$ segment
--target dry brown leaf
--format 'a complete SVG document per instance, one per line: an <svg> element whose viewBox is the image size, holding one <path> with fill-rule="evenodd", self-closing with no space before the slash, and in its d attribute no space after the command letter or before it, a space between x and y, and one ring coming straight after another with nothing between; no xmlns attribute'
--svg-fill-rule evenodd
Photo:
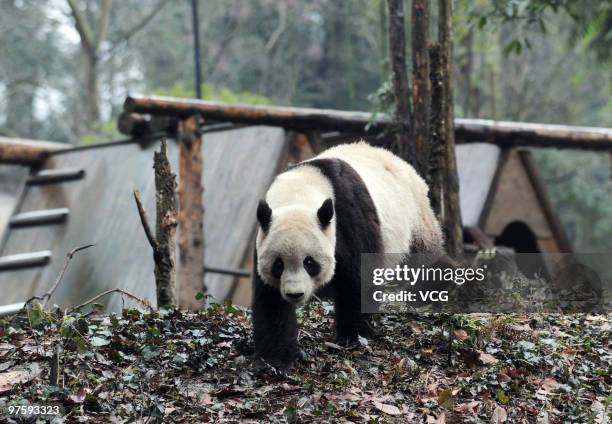
<svg viewBox="0 0 612 424"><path fill-rule="evenodd" d="M343 350L345 349L341 346L337 344L330 342L326 341L325 343L324 341L324 345L330 348L338 350Z"/></svg>
<svg viewBox="0 0 612 424"><path fill-rule="evenodd" d="M466 403L457 405L454 409L456 413L457 412L461 414L478 413L478 412L480 408L480 402L478 401L473 401Z"/></svg>
<svg viewBox="0 0 612 424"><path fill-rule="evenodd" d="M42 371L39 363L33 362L26 368L17 369L0 374L0 395L10 392L13 386L17 384L24 384L34 379L40 375Z"/></svg>
<svg viewBox="0 0 612 424"><path fill-rule="evenodd" d="M445 424L446 422L445 417L445 413L443 413L437 417L437 419L433 416L428 416L427 419L427 424Z"/></svg>
<svg viewBox="0 0 612 424"><path fill-rule="evenodd" d="M479 351L479 355L478 358L481 363L487 365L491 364L495 364L499 361L493 355L483 352Z"/></svg>
<svg viewBox="0 0 612 424"><path fill-rule="evenodd" d="M254 390L254 393L260 396L264 396L265 395L269 392L273 390L273 386L271 385L266 385Z"/></svg>
<svg viewBox="0 0 612 424"><path fill-rule="evenodd" d="M427 390L427 394L431 396L437 396L438 392L437 387L438 389L439 383L436 382L432 382L434 383L430 383L426 388Z"/></svg>
<svg viewBox="0 0 612 424"><path fill-rule="evenodd" d="M520 377L520 376L527 377L529 376L529 372L524 368L520 367L522 368L509 369L507 373L510 377L514 379Z"/></svg>
<svg viewBox="0 0 612 424"><path fill-rule="evenodd" d="M85 399L87 394L92 392L89 388L83 387L79 389L77 393L69 396L69 399L73 402L77 404L78 404L82 403Z"/></svg>
<svg viewBox="0 0 612 424"><path fill-rule="evenodd" d="M461 329L456 329L458 330L454 330L453 334L453 338L456 340L463 341L470 339L470 337L465 330Z"/></svg>
<svg viewBox="0 0 612 424"><path fill-rule="evenodd" d="M518 324L512 324L508 326L508 330L509 329L516 332L533 332L533 330L528 323L526 323L522 325Z"/></svg>
<svg viewBox="0 0 612 424"><path fill-rule="evenodd" d="M374 401L374 406L379 410L386 414L395 416L397 415L401 415L402 413L399 408L393 405L381 403L376 401Z"/></svg>
<svg viewBox="0 0 612 424"><path fill-rule="evenodd" d="M455 395L459 392L450 388L440 392L438 395L438 404L442 407L449 409L453 409L455 405L456 401Z"/></svg>
<svg viewBox="0 0 612 424"><path fill-rule="evenodd" d="M541 386L538 392L544 394L549 394L553 393L557 391L561 384L558 381L551 377L546 377L548 378L543 379L541 383Z"/></svg>
<svg viewBox="0 0 612 424"><path fill-rule="evenodd" d="M502 407L501 406L497 406L493 413L492 418L492 424L500 424L504 423L507 419L507 414L506 410Z"/></svg>
<svg viewBox="0 0 612 424"><path fill-rule="evenodd" d="M346 392L338 395L330 394L325 397L331 400L350 401L359 401L363 400L363 397L353 393Z"/></svg>
<svg viewBox="0 0 612 424"><path fill-rule="evenodd" d="M497 380L500 382L506 382L511 381L511 377L507 375L507 374L503 372L499 372L498 374L497 372Z"/></svg>

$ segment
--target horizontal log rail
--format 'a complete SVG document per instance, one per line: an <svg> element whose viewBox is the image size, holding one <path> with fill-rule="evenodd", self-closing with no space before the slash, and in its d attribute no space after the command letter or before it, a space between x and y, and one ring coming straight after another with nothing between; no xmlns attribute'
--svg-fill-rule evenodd
<svg viewBox="0 0 612 424"><path fill-rule="evenodd" d="M302 130L335 131L359 133L380 131L388 127L392 120L385 114L374 115L368 112L273 106L232 105L206 101L154 96L128 96L123 107L126 113L134 113L183 117L198 113L209 120L241 124L278 126L291 129ZM612 150L612 129L605 128L583 127L475 119L456 119L455 124L456 137L458 143L486 142L504 146L520 146L570 148L596 150Z"/></svg>
<svg viewBox="0 0 612 424"><path fill-rule="evenodd" d="M612 129L607 128L585 127L504 121L498 121L479 119L455 119L455 130L457 141L461 143L474 142L488 142L503 146L521 146L542 147L573 148L595 150L612 150Z"/></svg>
<svg viewBox="0 0 612 424"><path fill-rule="evenodd" d="M129 113L134 113L175 116L181 118L197 113L201 115L207 120L222 121L249 124L278 126L296 129L309 130L331 130L338 129L363 131L373 115L368 112L359 112L309 108L260 106L231 104L224 104L207 101L154 96L128 96L124 104L124 112ZM382 115L372 122L374 127L389 124L389 119L386 115Z"/></svg>
<svg viewBox="0 0 612 424"><path fill-rule="evenodd" d="M71 147L66 144L47 141L42 141L26 139L0 137L0 163L27 165L36 165L41 163L50 153Z"/></svg>

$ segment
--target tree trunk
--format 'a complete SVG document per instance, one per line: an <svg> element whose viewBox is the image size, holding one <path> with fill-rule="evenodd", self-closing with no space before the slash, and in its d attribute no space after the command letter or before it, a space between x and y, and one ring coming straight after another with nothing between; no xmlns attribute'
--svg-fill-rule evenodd
<svg viewBox="0 0 612 424"><path fill-rule="evenodd" d="M430 108L431 93L430 76L429 51L429 0L412 0L412 59L413 67L412 90L412 105L414 110L412 124L412 140L414 144L416 156L415 160L417 172L422 176L426 176L428 169L429 144Z"/></svg>
<svg viewBox="0 0 612 424"><path fill-rule="evenodd" d="M410 141L410 131L412 119L412 115L409 96L409 86L406 65L406 55L404 13L403 0L387 0L388 9L389 29L389 55L392 74L393 90L395 100L394 121L394 139L389 148L393 152L417 168L415 144Z"/></svg>
<svg viewBox="0 0 612 424"><path fill-rule="evenodd" d="M154 162L156 193L156 236L157 248L154 252L155 258L155 268L154 272L156 283L158 308L171 308L177 305L176 285L176 268L175 264L176 248L177 209L176 192L176 175L172 173L167 153L166 141L162 140L160 152L154 152Z"/></svg>
<svg viewBox="0 0 612 424"><path fill-rule="evenodd" d="M379 41L379 48L381 72L381 79L380 83L381 85L386 82L389 75L389 62L388 55L389 51L388 46L388 27L387 10L385 0L379 0L379 17L380 23Z"/></svg>
<svg viewBox="0 0 612 424"><path fill-rule="evenodd" d="M429 195L432 208L439 222L443 224L445 220L444 193L446 174L446 129L445 120L446 100L444 82L444 73L445 67L443 61L441 49L439 44L435 43L430 48L431 78L431 118L430 131L431 139L430 166L427 175L427 180L429 187Z"/></svg>
<svg viewBox="0 0 612 424"><path fill-rule="evenodd" d="M85 95L86 113L84 127L84 131L90 131L95 123L97 123L99 119L98 96L98 64L97 53L90 48L89 49L85 43L81 43L82 65L82 77L85 90Z"/></svg>
<svg viewBox="0 0 612 424"><path fill-rule="evenodd" d="M443 227L446 239L446 250L449 255L455 257L463 253L463 237L459 195L459 182L455 150L454 113L453 70L453 29L452 25L453 11L453 0L438 0L439 10L438 14L439 24L438 34L443 67L445 74L443 78L445 103L443 113L445 122L446 154L446 173L444 195L444 216Z"/></svg>

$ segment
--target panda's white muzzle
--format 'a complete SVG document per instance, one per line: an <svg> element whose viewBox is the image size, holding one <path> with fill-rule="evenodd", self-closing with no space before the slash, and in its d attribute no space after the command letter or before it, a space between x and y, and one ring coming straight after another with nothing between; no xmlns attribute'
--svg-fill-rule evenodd
<svg viewBox="0 0 612 424"><path fill-rule="evenodd" d="M280 289L281 296L287 301L297 306L303 306L311 296L312 292L312 285L310 281L310 277L306 275L303 275L299 272L291 275L286 275L284 274L281 280Z"/></svg>

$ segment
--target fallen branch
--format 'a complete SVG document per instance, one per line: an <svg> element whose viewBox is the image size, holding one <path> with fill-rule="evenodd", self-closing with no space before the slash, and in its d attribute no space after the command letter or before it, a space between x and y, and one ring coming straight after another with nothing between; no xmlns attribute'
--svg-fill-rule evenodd
<svg viewBox="0 0 612 424"><path fill-rule="evenodd" d="M35 300L39 300L42 301L41 305L44 309L48 302L62 280L66 272L70 262L73 256L78 252L94 246L94 244L91 244L75 248L67 253L64 265L61 271L53 284L49 290L41 296L34 296L27 300L24 304L23 308L26 308L29 303Z"/></svg>
<svg viewBox="0 0 612 424"><path fill-rule="evenodd" d="M113 288L115 289L110 289L103 292L86 301L79 305L68 310L68 314L74 312L88 305L109 294L117 292L130 298L134 300L143 305L151 311L155 310L150 304L150 303L127 291L119 288Z"/></svg>

